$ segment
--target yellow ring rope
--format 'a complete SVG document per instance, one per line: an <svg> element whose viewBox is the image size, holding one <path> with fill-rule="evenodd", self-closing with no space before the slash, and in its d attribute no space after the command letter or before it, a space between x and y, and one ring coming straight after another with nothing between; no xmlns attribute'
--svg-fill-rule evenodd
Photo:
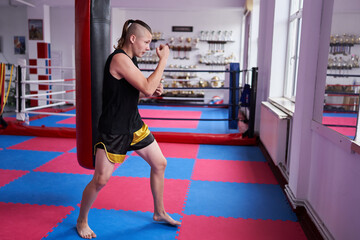
<svg viewBox="0 0 360 240"><path fill-rule="evenodd" d="M4 99L3 106L1 108L0 116L2 114L6 104L7 100L8 99L11 86L12 79L14 66L13 64L11 67L10 79L8 87L7 92L5 95L5 101ZM2 85L2 81L6 79L3 79L3 77L0 77L2 78L1 83ZM5 64L2 65L5 67ZM5 84L4 87L5 89ZM1 75L3 76L3 74ZM5 72L5 69L4 70Z"/></svg>
<svg viewBox="0 0 360 240"><path fill-rule="evenodd" d="M4 97L2 93L3 81L4 74L5 68L4 68L5 66L6 65L1 63L0 80L0 92L1 96L0 101L1 104L1 100L5 98ZM0 114L2 114L2 107L0 104Z"/></svg>

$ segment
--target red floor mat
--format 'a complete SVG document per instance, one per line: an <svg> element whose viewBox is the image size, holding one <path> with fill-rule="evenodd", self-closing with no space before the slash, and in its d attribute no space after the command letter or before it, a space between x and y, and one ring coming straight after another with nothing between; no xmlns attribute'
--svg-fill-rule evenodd
<svg viewBox="0 0 360 240"><path fill-rule="evenodd" d="M323 117L323 124L343 125L356 126L356 122L357 120L356 118L348 117Z"/></svg>
<svg viewBox="0 0 360 240"><path fill-rule="evenodd" d="M41 239L47 235L50 232L74 209L73 207L53 206L38 205L22 204L6 203L0 202L0 224L1 228L0 235L0 239L18 240L29 239Z"/></svg>
<svg viewBox="0 0 360 240"><path fill-rule="evenodd" d="M355 136L356 132L356 127L351 128L349 127L330 127L328 128L332 129L337 132L343 135L348 136Z"/></svg>
<svg viewBox="0 0 360 240"><path fill-rule="evenodd" d="M191 216L185 215L182 219L178 240L200 240L198 239L215 240L223 239L230 240L265 240L263 239L272 240L305 240L307 239L301 228L300 224L297 222L276 220L278 221L268 220L240 219L231 218L198 216L192 215Z"/></svg>
<svg viewBox="0 0 360 240"><path fill-rule="evenodd" d="M100 192L96 200L93 205L93 208L104 209L127 210L147 212L146 211L153 212L153 200L150 187L150 180L147 178L119 177L113 176L108 183ZM164 194L164 202L165 208L168 213L181 213L184 205L186 193L190 182L191 181L185 180L165 179Z"/></svg>
<svg viewBox="0 0 360 240"><path fill-rule="evenodd" d="M194 119L200 119L201 117L201 111L185 111L165 110L143 109L139 109L139 114L140 112L141 117L145 118L148 117L155 118L153 117L160 118L171 118ZM146 119L142 120L150 127L169 128L189 128L196 129L199 121L184 120L180 121L170 120L157 120Z"/></svg>
<svg viewBox="0 0 360 240"><path fill-rule="evenodd" d="M170 143L166 143L160 142L158 143L162 152L165 157L180 158L190 158L194 159L197 157L199 146L198 144L186 144ZM137 156L136 152L132 153L133 156Z"/></svg>
<svg viewBox="0 0 360 240"><path fill-rule="evenodd" d="M62 120L57 122L59 124L76 124L76 117L70 117L70 118Z"/></svg>
<svg viewBox="0 0 360 240"><path fill-rule="evenodd" d="M67 173L78 174L93 174L95 170L92 170L86 169L80 166L77 160L77 154L75 153L64 153L58 157L34 170L34 171L45 172Z"/></svg>
<svg viewBox="0 0 360 240"><path fill-rule="evenodd" d="M277 184L277 182L267 163L268 162L254 162L242 161L220 160L211 160L197 159L195 165L194 172L193 170L192 180L211 181L233 182L244 183L274 184Z"/></svg>
<svg viewBox="0 0 360 240"><path fill-rule="evenodd" d="M76 139L70 138L57 138L41 137L37 137L32 139L31 139L15 145L8 148L9 149L28 150L43 151L62 152L66 152L71 150L76 147Z"/></svg>
<svg viewBox="0 0 360 240"><path fill-rule="evenodd" d="M7 184L24 175L30 172L28 171L16 170L12 170L0 169L0 187L1 187Z"/></svg>

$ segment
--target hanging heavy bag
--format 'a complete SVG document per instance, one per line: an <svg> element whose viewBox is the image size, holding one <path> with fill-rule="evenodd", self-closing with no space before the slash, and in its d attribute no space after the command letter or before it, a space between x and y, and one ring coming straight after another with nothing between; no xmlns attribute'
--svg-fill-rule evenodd
<svg viewBox="0 0 360 240"><path fill-rule="evenodd" d="M250 105L250 97L251 89L249 84L245 84L240 98L241 106L245 107L249 107Z"/></svg>

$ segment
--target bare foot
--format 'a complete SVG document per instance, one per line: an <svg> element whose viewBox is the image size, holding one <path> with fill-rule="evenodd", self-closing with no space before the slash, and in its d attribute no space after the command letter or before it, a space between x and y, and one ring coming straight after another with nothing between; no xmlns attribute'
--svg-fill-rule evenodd
<svg viewBox="0 0 360 240"><path fill-rule="evenodd" d="M169 224L174 226L181 225L181 223L180 222L175 220L169 216L165 211L164 213L160 214L154 214L153 219L158 222L165 222Z"/></svg>
<svg viewBox="0 0 360 240"><path fill-rule="evenodd" d="M78 221L76 226L79 236L83 238L88 239L96 238L96 234L91 230L87 223L87 222Z"/></svg>

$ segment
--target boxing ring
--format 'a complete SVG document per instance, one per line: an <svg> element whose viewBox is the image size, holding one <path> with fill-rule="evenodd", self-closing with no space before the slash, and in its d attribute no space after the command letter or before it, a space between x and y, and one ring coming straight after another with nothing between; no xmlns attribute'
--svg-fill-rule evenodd
<svg viewBox="0 0 360 240"><path fill-rule="evenodd" d="M322 123L326 126L344 135L353 140L355 139L358 122L359 100L360 87L359 82L360 75L356 74L327 73L327 83L325 91L324 111L323 116ZM340 79L341 81L337 80Z"/></svg>
<svg viewBox="0 0 360 240"><path fill-rule="evenodd" d="M51 79L45 80L39 79L27 80L24 73L27 68L34 69L34 66L18 66L18 74L20 81L17 81L17 92L21 94L17 94L17 120L25 120L27 114L51 115L68 116L75 116L75 114L56 112L51 112L45 110L50 109L59 106L63 106L69 104L75 106L75 78L69 79ZM53 70L67 70L74 71L74 68L66 67L50 67L36 66L37 69L45 69L46 71ZM30 106L27 107L26 100L30 100ZM30 94L26 93L26 89L30 89ZM74 93L73 96L69 96L68 93ZM36 111L39 110L44 110L46 111ZM64 89L67 87L71 89Z"/></svg>
<svg viewBox="0 0 360 240"><path fill-rule="evenodd" d="M12 82L8 83L15 91L14 99L16 103L13 115L4 117L7 128L2 129L2 134L41 136L50 136L75 137L71 132L73 130L68 130L66 126L54 128L44 125L38 127L29 124L32 120L48 118L52 116L75 117L75 112L69 111L75 108L75 78L63 79L52 79L51 76L56 76L55 71L63 71L74 72L75 68L50 66L42 66L26 65L25 64L14 67L13 64L14 73ZM30 74L34 70L40 74L35 77ZM42 72L49 74L40 75ZM45 75L47 79L43 79Z"/></svg>
<svg viewBox="0 0 360 240"><path fill-rule="evenodd" d="M248 72L248 70L235 70L214 71L213 72L227 74L229 80L227 86L219 87L214 88L210 86L206 87L182 87L180 91L200 90L202 91L210 89L217 91L226 91L229 97L224 101L227 103L217 102L208 102L212 99L206 99L204 103L172 102L166 102L166 97L161 96L157 98L141 98L139 105L139 111L144 120L150 127L152 131L159 132L163 135L167 132L179 133L184 134L188 133L197 134L235 134L239 135L238 125L239 121L240 97L240 82L249 82L249 80L241 80L242 73ZM16 67L16 78L14 82L16 85L16 117L17 122L10 123L10 129L18 127L22 135L30 131L32 135L36 129L42 132L56 135L59 130L74 131L76 124L76 115L75 111L76 101L75 97L76 83L75 78L65 79L52 79L46 80L32 79L26 79L27 71L35 66L25 65ZM39 69L54 70L59 70L74 71L74 68L68 68L36 66ZM193 70L194 73L205 72L212 72L209 70ZM171 87L164 87L164 92L175 89ZM256 77L255 73L258 70L254 68L250 73ZM165 70L165 74L175 72L175 70ZM251 137L253 134L253 130L245 132ZM148 69L143 69L142 72L149 72L154 70ZM160 126L163 124L170 126L166 128ZM250 109L246 108L249 117ZM181 99L189 100L189 97L181 98ZM216 127L222 125L217 130Z"/></svg>

